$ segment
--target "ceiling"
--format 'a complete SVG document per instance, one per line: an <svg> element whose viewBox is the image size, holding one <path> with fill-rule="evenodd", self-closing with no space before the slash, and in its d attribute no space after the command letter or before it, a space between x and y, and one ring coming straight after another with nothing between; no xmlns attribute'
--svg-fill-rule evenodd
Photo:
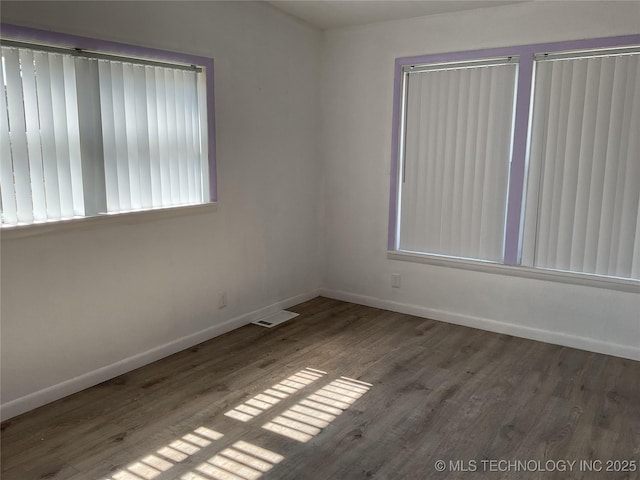
<svg viewBox="0 0 640 480"><path fill-rule="evenodd" d="M319 29L327 29L368 24L370 23L446 13L519 3L532 0L266 0L273 6Z"/></svg>

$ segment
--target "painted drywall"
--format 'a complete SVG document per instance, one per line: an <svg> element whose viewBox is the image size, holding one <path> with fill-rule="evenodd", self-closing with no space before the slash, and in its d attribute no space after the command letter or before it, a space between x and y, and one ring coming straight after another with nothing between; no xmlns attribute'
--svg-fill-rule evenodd
<svg viewBox="0 0 640 480"><path fill-rule="evenodd" d="M640 3L636 2L536 2L357 27L325 31L322 67L321 100L324 188L324 271L323 276L324 294L337 298L512 334L640 359L640 294L617 291L386 259L390 171L393 77L394 59L398 57L640 33ZM401 288L391 288L391 273L401 274Z"/></svg>
<svg viewBox="0 0 640 480"><path fill-rule="evenodd" d="M97 223L21 238L2 236L1 368L3 416L12 415L205 339L249 320L245 314L271 306L287 306L317 294L320 279L319 236L318 86L321 34L268 5L250 2L1 2L3 22L209 57L215 60L218 191L218 208L191 214L143 217ZM218 310L218 294L227 291L228 307Z"/></svg>

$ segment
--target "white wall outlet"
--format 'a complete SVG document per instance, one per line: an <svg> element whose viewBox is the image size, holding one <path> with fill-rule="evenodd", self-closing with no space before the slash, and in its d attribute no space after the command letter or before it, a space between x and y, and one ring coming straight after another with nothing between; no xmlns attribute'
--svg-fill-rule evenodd
<svg viewBox="0 0 640 480"><path fill-rule="evenodd" d="M391 274L391 286L394 288L400 288L401 286L401 275L396 273L397 274Z"/></svg>
<svg viewBox="0 0 640 480"><path fill-rule="evenodd" d="M219 298L218 305L219 309L221 309L227 306L227 295L226 291L224 291L219 294Z"/></svg>

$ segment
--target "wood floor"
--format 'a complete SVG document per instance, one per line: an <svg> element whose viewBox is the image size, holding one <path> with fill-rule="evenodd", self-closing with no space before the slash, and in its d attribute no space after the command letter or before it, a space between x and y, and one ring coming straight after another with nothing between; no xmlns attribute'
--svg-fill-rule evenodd
<svg viewBox="0 0 640 480"><path fill-rule="evenodd" d="M1 480L60 479L87 480L147 480L360 479L591 478L606 479L639 478L640 448L640 363L608 356L521 339L322 298L290 308L301 316L270 330L252 324L1 424ZM438 473L436 460L444 460L444 471Z"/></svg>

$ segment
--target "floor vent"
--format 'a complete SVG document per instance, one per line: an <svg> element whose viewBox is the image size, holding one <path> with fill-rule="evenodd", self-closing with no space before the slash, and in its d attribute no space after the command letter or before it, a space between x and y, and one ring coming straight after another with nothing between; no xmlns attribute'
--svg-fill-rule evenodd
<svg viewBox="0 0 640 480"><path fill-rule="evenodd" d="M252 322L253 324L267 328L271 328L278 325L283 323L299 315L300 314L284 310L275 313L264 317L256 321Z"/></svg>

